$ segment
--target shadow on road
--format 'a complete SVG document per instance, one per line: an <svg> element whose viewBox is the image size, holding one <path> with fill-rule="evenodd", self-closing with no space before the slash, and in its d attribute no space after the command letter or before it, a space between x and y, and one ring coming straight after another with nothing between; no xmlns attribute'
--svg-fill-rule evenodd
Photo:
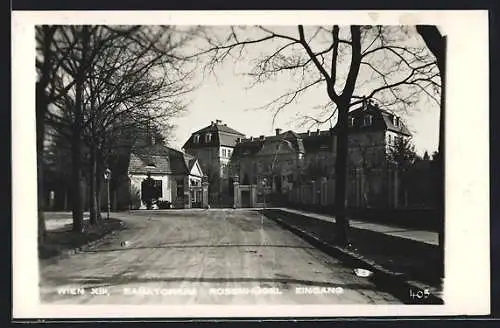
<svg viewBox="0 0 500 328"><path fill-rule="evenodd" d="M98 253L115 252L135 250L152 249L156 249L193 248L232 248L239 247L243 248L248 247L256 248L257 247L280 248L285 248L308 249L316 249L311 246L284 245L277 245L255 244L240 244L242 245L234 244L206 245L184 245L180 244L178 245L167 245L149 246L129 247L106 249L98 249L81 251L80 253Z"/></svg>

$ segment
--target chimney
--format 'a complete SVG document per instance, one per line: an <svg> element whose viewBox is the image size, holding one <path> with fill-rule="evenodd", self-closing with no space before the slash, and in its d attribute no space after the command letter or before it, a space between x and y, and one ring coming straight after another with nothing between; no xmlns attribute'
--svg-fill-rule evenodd
<svg viewBox="0 0 500 328"><path fill-rule="evenodd" d="M221 120L217 119L216 122L216 124L220 124L223 122Z"/></svg>
<svg viewBox="0 0 500 328"><path fill-rule="evenodd" d="M211 126L214 126L214 121L211 121Z"/></svg>
<svg viewBox="0 0 500 328"><path fill-rule="evenodd" d="M319 137L320 133L320 129L317 129L317 134Z"/></svg>
<svg viewBox="0 0 500 328"><path fill-rule="evenodd" d="M260 135L259 139L261 140L265 140L265 136L264 135Z"/></svg>
<svg viewBox="0 0 500 328"><path fill-rule="evenodd" d="M241 137L238 137L236 140L237 143L240 143L241 141Z"/></svg>
<svg viewBox="0 0 500 328"><path fill-rule="evenodd" d="M282 130L281 128L277 128L275 129L276 133L276 136L280 135Z"/></svg>
<svg viewBox="0 0 500 328"><path fill-rule="evenodd" d="M307 130L307 135L310 136L311 135L311 131L309 130Z"/></svg>
<svg viewBox="0 0 500 328"><path fill-rule="evenodd" d="M254 137L252 135L250 138L250 141L254 141Z"/></svg>

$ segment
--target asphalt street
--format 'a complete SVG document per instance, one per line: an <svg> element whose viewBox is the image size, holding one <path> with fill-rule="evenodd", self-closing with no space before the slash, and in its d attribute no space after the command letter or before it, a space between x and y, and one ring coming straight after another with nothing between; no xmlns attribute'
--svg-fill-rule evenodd
<svg viewBox="0 0 500 328"><path fill-rule="evenodd" d="M107 238L100 244L63 259L40 261L40 295L42 303L59 304L391 304L401 304L394 296L378 290L368 279L356 276L351 268L321 252L300 238L255 211L229 210L190 210L144 211L118 214L127 228Z"/></svg>

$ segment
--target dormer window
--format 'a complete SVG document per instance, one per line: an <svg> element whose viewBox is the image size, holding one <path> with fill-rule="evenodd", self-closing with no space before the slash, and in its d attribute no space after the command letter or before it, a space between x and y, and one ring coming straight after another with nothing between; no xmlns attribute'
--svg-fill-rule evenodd
<svg viewBox="0 0 500 328"><path fill-rule="evenodd" d="M348 119L348 123L349 127L355 126L354 125L354 117L349 117Z"/></svg>
<svg viewBox="0 0 500 328"><path fill-rule="evenodd" d="M399 117L398 117L394 115L393 118L393 124L395 127L399 127L400 122Z"/></svg>
<svg viewBox="0 0 500 328"><path fill-rule="evenodd" d="M207 143L211 142L212 135L211 133L207 133L205 136L205 143Z"/></svg>
<svg viewBox="0 0 500 328"><path fill-rule="evenodd" d="M372 125L372 115L366 115L364 118L364 126L368 126Z"/></svg>
<svg viewBox="0 0 500 328"><path fill-rule="evenodd" d="M193 140L193 141L195 144L199 143L200 136L198 135L194 135Z"/></svg>

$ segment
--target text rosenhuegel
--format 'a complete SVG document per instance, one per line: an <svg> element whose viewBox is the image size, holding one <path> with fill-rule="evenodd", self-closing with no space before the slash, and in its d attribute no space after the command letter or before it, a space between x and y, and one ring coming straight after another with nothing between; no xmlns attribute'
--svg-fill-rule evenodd
<svg viewBox="0 0 500 328"><path fill-rule="evenodd" d="M220 296L225 295L281 295L282 293L280 289L275 287L255 287L251 288L209 288L209 295L218 295Z"/></svg>

